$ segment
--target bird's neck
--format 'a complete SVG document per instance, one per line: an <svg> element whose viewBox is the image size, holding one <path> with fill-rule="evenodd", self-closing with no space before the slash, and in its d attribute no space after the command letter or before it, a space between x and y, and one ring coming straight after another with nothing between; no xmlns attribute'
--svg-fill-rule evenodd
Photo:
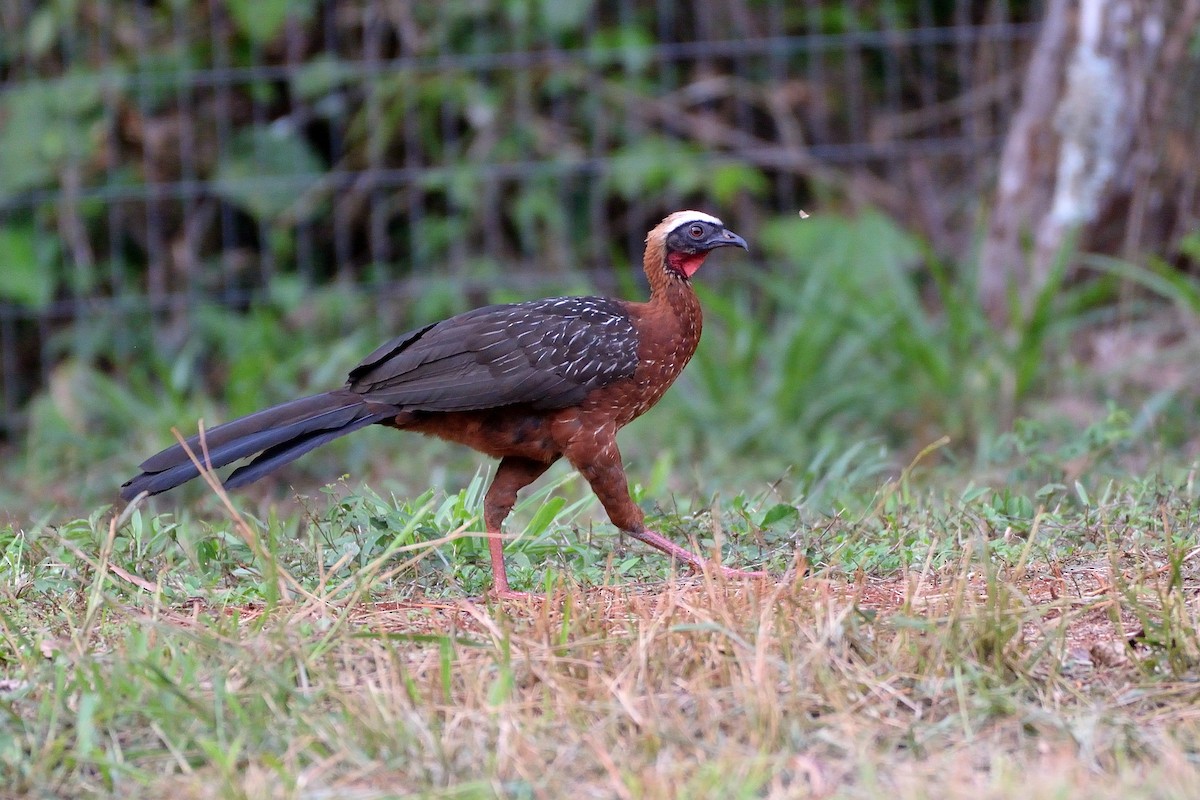
<svg viewBox="0 0 1200 800"><path fill-rule="evenodd" d="M647 242L643 266L651 292L651 302L669 302L671 298L680 294L695 295L691 285L690 278L703 262L708 253L689 255L667 252L664 242L651 240Z"/></svg>
<svg viewBox="0 0 1200 800"><path fill-rule="evenodd" d="M650 299L648 305L659 315L674 318L679 325L676 334L679 338L678 343L686 353L685 361L699 342L702 323L701 307L688 275L698 267L703 256L686 265L691 270L668 267L669 256L661 242L655 242L647 245L644 260L644 267L650 288Z"/></svg>

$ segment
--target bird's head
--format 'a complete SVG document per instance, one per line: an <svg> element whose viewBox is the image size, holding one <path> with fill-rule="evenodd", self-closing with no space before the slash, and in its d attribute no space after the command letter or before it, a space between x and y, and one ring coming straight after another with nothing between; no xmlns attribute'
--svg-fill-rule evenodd
<svg viewBox="0 0 1200 800"><path fill-rule="evenodd" d="M675 212L667 217L649 233L647 239L648 251L652 248L661 250L665 268L689 279L700 267L709 253L719 247L736 246L749 250L745 239L726 228L720 219L698 211L686 210Z"/></svg>

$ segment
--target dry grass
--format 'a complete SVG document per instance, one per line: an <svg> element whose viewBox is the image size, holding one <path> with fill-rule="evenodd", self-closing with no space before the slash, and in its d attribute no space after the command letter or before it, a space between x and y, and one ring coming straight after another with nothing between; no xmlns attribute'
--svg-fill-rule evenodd
<svg viewBox="0 0 1200 800"><path fill-rule="evenodd" d="M376 549L313 562L229 507L230 562L253 566L189 597L178 590L206 568L176 556L202 547L162 519L91 520L54 532L58 550L21 533L4 540L0 564L11 579L0 612L0 790L13 795L207 798L544 797L598 798L755 797L941 798L1192 797L1200 780L1200 647L1193 503L1185 493L1132 490L1102 505L1037 513L1030 522L995 516L994 504L929 505L900 486L857 520L826 519L775 541L768 563L785 563L784 552L830 553L830 565L814 569L798 555L771 581L739 583L708 575L587 587L569 567L546 597L522 603L423 598L446 585L420 569L422 557L462 542L474 517L468 503L433 499L376 513L395 513ZM837 570L832 553L859 563L869 555L909 565L900 569ZM745 513L710 511L708 526L732 534ZM414 543L409 535L427 523L448 534ZM571 527L560 515L545 534L554 542ZM326 536L331 520L315 520L312 526Z"/></svg>
<svg viewBox="0 0 1200 800"><path fill-rule="evenodd" d="M201 601L167 607L146 588L85 593L58 607L76 612L57 636L5 626L9 657L28 677L5 687L0 704L25 721L3 745L6 784L19 790L157 797L619 797L1192 797L1200 776L1193 758L1198 739L1194 588L1185 561L1172 570L1142 556L1115 554L1111 560L991 570L966 553L957 564L887 578L806 576L801 569L767 585L727 583L709 576L614 588L560 587L544 601L495 605L468 601L336 603L316 592L273 606L210 606Z"/></svg>

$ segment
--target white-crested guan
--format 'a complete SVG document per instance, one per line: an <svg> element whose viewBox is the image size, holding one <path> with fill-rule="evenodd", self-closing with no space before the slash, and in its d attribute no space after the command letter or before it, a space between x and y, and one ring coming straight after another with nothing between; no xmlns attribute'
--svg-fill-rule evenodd
<svg viewBox="0 0 1200 800"><path fill-rule="evenodd" d="M695 211L679 211L662 220L647 236L643 262L651 292L649 302L640 303L602 297L565 297L482 307L409 332L382 345L352 370L344 388L284 403L205 431L204 450L197 435L186 442L195 453L206 452L212 469L255 455L225 480L227 489L243 486L329 441L373 423L462 443L501 461L483 502L496 594L511 597L499 535L518 493L563 456L587 479L613 524L633 537L697 568L705 562L699 557L644 526L644 514L631 498L616 438L617 431L652 407L673 383L693 355L701 336L702 312L690 280L712 249L748 245L715 217ZM141 463L142 473L122 485L122 498L161 493L198 476L198 469L178 443ZM764 575L717 567L729 576L758 577Z"/></svg>

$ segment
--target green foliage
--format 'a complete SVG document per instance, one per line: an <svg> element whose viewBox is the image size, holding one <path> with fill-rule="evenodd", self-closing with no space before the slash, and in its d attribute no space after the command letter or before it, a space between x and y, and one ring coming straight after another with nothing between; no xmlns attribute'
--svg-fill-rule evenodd
<svg viewBox="0 0 1200 800"><path fill-rule="evenodd" d="M572 34L585 26L596 5L596 0L535 0L532 5L539 30L549 37L554 37ZM529 4L520 2L510 3L510 8L525 13Z"/></svg>
<svg viewBox="0 0 1200 800"><path fill-rule="evenodd" d="M738 57L737 80L716 79L727 67L693 49L700 26L686 8L604 4L589 0L458 0L337 12L312 0L230 0L215 7L181 2L115 3L98 17L88 2L59 0L15 8L0 32L0 62L14 79L0 98L0 197L13 209L0 224L0 247L12 255L0 280L0 300L39 310L55 297L113 309L106 324L88 316L73 335L54 330L52 351L136 384L146 370L179 386L202 357L187 352L169 366L139 364L141 353L160 354L150 330L180 334L164 293L193 307L250 293L260 303L271 282L303 275L318 284L331 278L382 285L413 274L425 280L476 280L497 293L498 277L519 262L550 274L637 262L624 243L637 240L668 204L731 209L752 232L786 181L803 193L805 182L758 151L780 146L791 100L768 102L780 74L804 74L811 54L798 47ZM891 11L714 6L716 40L762 31L840 35L864 25L953 23L952 13L902 3ZM833 135L848 112L839 98L811 104L824 119L804 134ZM18 330L21 363L40 363L34 351L45 346L30 326ZM47 378L29 371L4 388L6 396L23 396ZM222 370L207 365L192 378L219 395ZM833 75L844 55L830 50L821 56ZM259 395L246 372L237 382L249 399ZM153 316L128 312L154 296ZM875 83L883 80L883 66L864 62ZM108 346L122 339L138 348ZM104 345L91 343L99 326Z"/></svg>
<svg viewBox="0 0 1200 800"><path fill-rule="evenodd" d="M21 192L47 186L57 181L61 170L70 165L80 168L98 152L105 117L102 103L104 90L119 91L121 84L118 76L110 72L103 80L84 72L67 74L57 79L31 83L13 88L0 95L0 179L0 200L10 199Z"/></svg>
<svg viewBox="0 0 1200 800"><path fill-rule="evenodd" d="M302 23L311 17L314 9L314 0L229 0L226 7L238 30L254 43L260 45L269 42L281 31L284 24L289 18Z"/></svg>
<svg viewBox="0 0 1200 800"><path fill-rule="evenodd" d="M428 239L423 225L441 225L448 196L458 241L479 238L497 214L516 231L491 258L544 251L563 235L579 237L577 253L596 252L581 202L605 208L663 193L728 205L748 197L765 197L772 170L737 160L735 147L718 147L684 127L635 122L664 101L657 96L681 66L659 50L692 36L689 19L646 7L617 8L590 0L510 0L430 3L398 14L322 15L313 0L232 0L221 7L230 25L213 27L208 9L183 3L117 4L99 21L77 0L61 0L14 12L0 36L0 57L12 64L11 74L48 76L12 86L0 104L0 198L36 188L63 187L63 167L79 163L81 188L200 181L254 217L276 225L274 251L285 256L294 251L280 240L294 235L293 225L327 219L329 209L315 203L329 171L351 172L368 167L412 170L407 193L440 170L475 178L405 200L406 213L387 212L390 233L399 241ZM112 235L127 252L125 287L137 285L151 267L146 237L129 218L89 214L84 235L99 253ZM574 175L564 188L559 173L501 178L493 189L510 201L495 207L494 195L480 191L479 166L578 163L598 154L602 193L589 174ZM792 9L771 24L831 34L884 23L884 16L845 9L812 13ZM442 65L440 60L546 50L570 55L551 69ZM228 230L193 218L187 240L199 274L228 242ZM751 68L734 96L716 86L713 110L724 125L735 106L740 117L768 75ZM171 191L158 198L167 240L179 235L183 216ZM344 202L337 224L359 231L366 221L362 204ZM887 24L929 24L928 10L898 6ZM332 227L323 225L307 229L324 261ZM748 24L769 22L758 7L727 11ZM78 46L95 25L104 27L104 48ZM307 47L281 47L286 24ZM283 80L266 80L242 66L278 70ZM640 228L644 220L631 218L621 224Z"/></svg>
<svg viewBox="0 0 1200 800"><path fill-rule="evenodd" d="M995 496L960 496L899 486L858 515L823 516L768 489L653 520L677 539L705 548L720 542L727 562L767 564L775 576L763 586L726 584L713 576L665 581L664 558L587 527L586 512L564 480L521 503L509 533L513 574L523 588L552 592L546 602L467 600L463 592L480 592L487 545L476 535L484 476L454 493L429 492L411 501L334 487L306 513L266 519L201 520L137 510L117 527L108 508L54 524L0 525L0 768L7 790L21 794L154 796L218 790L228 796L320 790L339 796L406 790L490 796L498 784L511 794L561 796L582 788L601 797L613 787L606 763L619 756L629 789L684 786L699 796L755 796L795 768L797 750L816 752L851 796L877 796L881 784L947 759L939 797L977 797L981 772L961 773L964 748L986 765L1055 749L1046 797L1135 795L1158 782L1164 754L1183 765L1176 736L1192 742L1200 639L1188 589L1195 581L1196 496L1185 480L1151 481L1126 472L1106 500L1030 511L1017 502L1003 504L1007 516L1033 515L1029 528L994 527L1002 496L1022 487L1000 483ZM496 755L516 743L513 753L550 753L562 767L542 774ZM1114 793L1078 790L1099 771L1108 781L1128 763L1143 765ZM1012 780L998 798L1027 793L1030 776L1016 769ZM1194 786L1197 772L1190 767L1160 786ZM1096 447L1116 436L1115 429L1087 435ZM930 781L922 777L909 797L927 797ZM579 742L604 741L601 755ZM1080 771L1061 778L1073 758Z"/></svg>
<svg viewBox="0 0 1200 800"><path fill-rule="evenodd" d="M597 67L619 67L625 75L643 76L652 64L654 39L650 32L639 26L633 25L607 28L597 31L588 43L591 64Z"/></svg>
<svg viewBox="0 0 1200 800"><path fill-rule="evenodd" d="M315 213L314 199L305 196L320 184L324 166L309 144L287 126L255 126L239 131L231 144L229 152L218 162L215 178L216 191L262 221L273 221L287 214L292 221L303 221Z"/></svg>
<svg viewBox="0 0 1200 800"><path fill-rule="evenodd" d="M991 330L961 276L951 276L916 240L876 213L854 218L833 215L771 223L761 237L769 264L725 285L716 269L696 283L706 312L706 332L697 356L662 404L621 438L635 481L654 464L667 467L671 479L657 478L647 499L659 500L666 490L725 487L735 493L756 481L781 479L816 509L831 510L900 465L904 452L950 435L949 460L983 466L1025 458L1030 468L1022 480L1035 480L1034 457L997 438L1055 365L1057 342L1079 322L1071 292L1048 292L1036 319L1009 339ZM299 395L340 385L348 368L394 332L461 310L466 302L450 282L430 286L419 307L400 317L382 318L371 296L348 288L312 292L282 276L273 282L271 295L240 314L209 303L192 308L177 338L154 338L150 326L135 327L138 366L116 376L88 365L122 360L118 331L100 327L87 333L90 351L59 370L55 390L34 404L28 441L27 477L48 481L55 470L87 487L103 488L112 475L96 474L95 465L115 463L132 470L135 458L166 445L165 432L175 425L190 432L201 415L210 425ZM359 470L390 448L364 432L298 463L300 473L324 477ZM454 479L467 479L479 458L456 452ZM430 456L447 452L406 436L405 465L416 451ZM506 301L559 290L549 287L479 298ZM398 466L405 487L423 474L420 466ZM553 214L529 219L530 228L555 223ZM1061 479L1041 474L1038 487ZM136 439L131 439L129 420L138 420ZM1027 426L1050 424L1032 417Z"/></svg>
<svg viewBox="0 0 1200 800"><path fill-rule="evenodd" d="M15 496L3 497L9 508L26 507L33 513L44 513L48 501L62 503L67 499L30 489L29 503L19 501L18 481L29 487L71 483L76 500L91 503L112 498L120 477L146 455L169 444L171 428L194 433L197 418L213 424L299 395L341 385L349 368L391 333L378 318L368 297L338 287L307 294L283 279L274 284L272 295L243 314L211 304L198 305L188 314L183 336L170 339L156 336L150 325L111 326L112 320L97 316L94 327L85 332L88 348L74 348L80 357L62 361L51 376L49 389L33 401L21 458L10 459ZM361 463L370 448L365 439L348 454L342 445L333 447L342 471ZM96 365L121 361L129 348L140 354L136 364L117 374ZM208 396L212 386L222 387L219 394ZM136 339L122 336L126 330L137 333Z"/></svg>
<svg viewBox="0 0 1200 800"><path fill-rule="evenodd" d="M1085 461L1093 468L1106 461L1110 463L1134 442L1131 413L1110 402L1105 418L1087 426L1075 436L1063 436L1061 431L1054 431L1048 421L1023 418L1016 421L1012 431L999 437L991 455L998 460L1018 460L1021 466L1012 476L1020 480L1049 482L1060 480L1070 472L1078 472L1071 467Z"/></svg>
<svg viewBox="0 0 1200 800"><path fill-rule="evenodd" d="M8 300L33 308L43 308L53 297L57 282L53 266L56 261L57 242L43 240L32 225L24 224L0 225L0 253L4 254L4 267L0 272L0 300Z"/></svg>
<svg viewBox="0 0 1200 800"><path fill-rule="evenodd" d="M760 237L769 264L724 286L713 278L698 285L706 312L706 332L697 356L665 403L670 424L658 446L670 446L712 463L733 459L766 480L784 475L801 488L827 483L859 485L887 468L896 469L892 447L912 451L948 436L956 458L985 460L995 441L1050 375L1057 374L1056 359L1068 335L1086 320L1078 290L1066 290L1056 277L1026 315L1016 318L1012 331L994 331L974 297L969 269L951 270L928 253L923 243L880 214L868 212L852 218L827 213L807 219L785 218L768 222Z"/></svg>

